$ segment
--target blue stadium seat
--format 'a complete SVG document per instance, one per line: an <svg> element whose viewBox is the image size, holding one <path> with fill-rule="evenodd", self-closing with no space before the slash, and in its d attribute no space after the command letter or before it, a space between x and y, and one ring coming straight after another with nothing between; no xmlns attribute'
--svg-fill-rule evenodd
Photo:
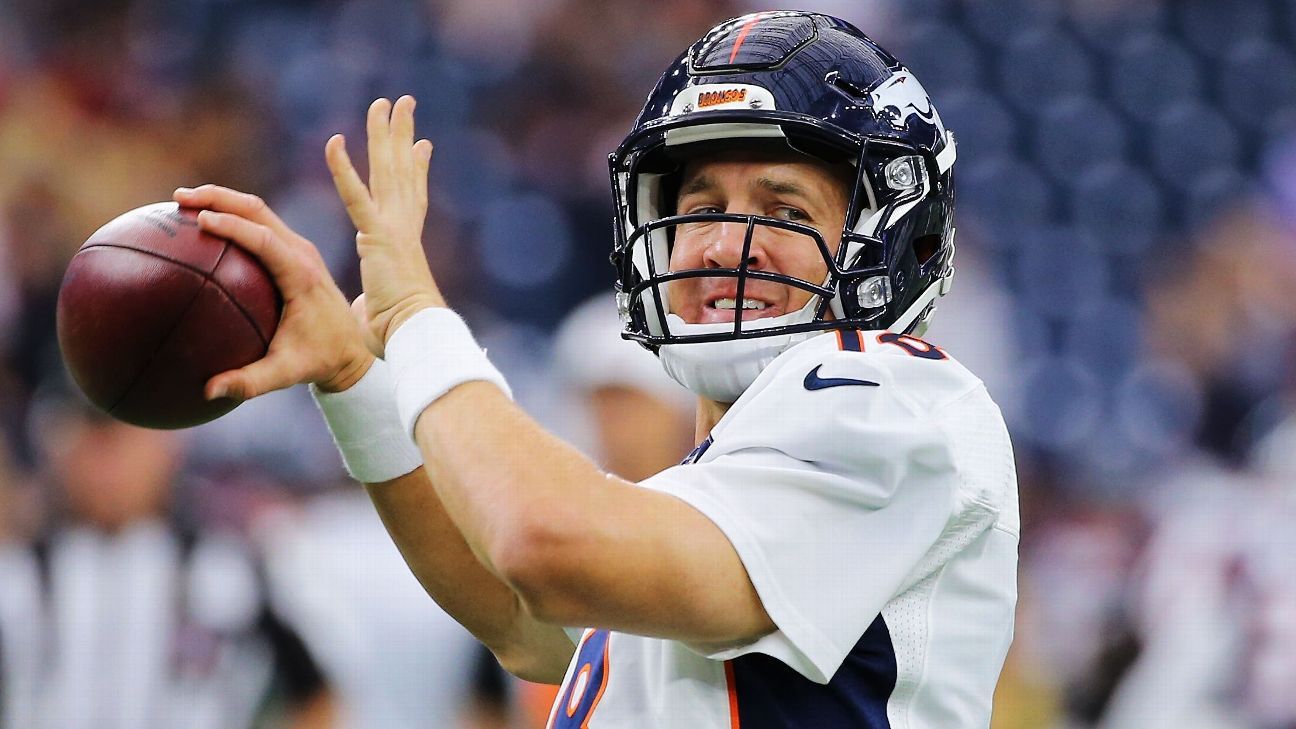
<svg viewBox="0 0 1296 729"><path fill-rule="evenodd" d="M1043 30L1035 29L1016 37L1009 43L999 61L999 77L1006 98L1021 110L1028 112L1036 111L1049 101L1076 94L1089 95L1095 88L1095 74L1091 58L1083 46L1072 34L1059 30Z"/></svg>
<svg viewBox="0 0 1296 729"><path fill-rule="evenodd" d="M1296 39L1296 3L1288 2L1283 3L1285 17L1281 19L1285 22L1286 34L1289 39Z"/></svg>
<svg viewBox="0 0 1296 729"><path fill-rule="evenodd" d="M341 58L322 49L314 49L285 60L274 77L277 83L270 101L284 120L290 134L310 137L314 153L318 153L319 131L356 108L364 109L370 101L367 83L368 69L347 63L345 58Z"/></svg>
<svg viewBox="0 0 1296 729"><path fill-rule="evenodd" d="M943 122L956 136L960 159L972 163L1000 156L1009 156L1021 147L1017 119L1000 101L995 95L979 89L971 88L938 95L938 109Z"/></svg>
<svg viewBox="0 0 1296 729"><path fill-rule="evenodd" d="M1072 196L1068 199L1072 220L1091 235L1108 254L1122 256L1139 255L1148 250L1162 230L1165 217L1165 204L1158 185L1143 171L1121 162L1109 162L1086 171L1077 178Z"/></svg>
<svg viewBox="0 0 1296 729"><path fill-rule="evenodd" d="M909 0L904 7L905 14L916 21L922 19L933 19L947 17L953 14L955 7L959 4L957 0Z"/></svg>
<svg viewBox="0 0 1296 729"><path fill-rule="evenodd" d="M433 53L424 52L412 55L389 72L390 93L392 97L405 93L413 94L419 102L416 111L416 126L420 133L436 142L443 134L472 124L471 116L474 108L474 82L481 82L464 64Z"/></svg>
<svg viewBox="0 0 1296 729"><path fill-rule="evenodd" d="M977 49L967 36L951 25L932 22L915 24L906 35L901 54L907 65L914 72L934 98L941 102L938 107L944 109L943 99L948 91L980 85L982 80L982 58Z"/></svg>
<svg viewBox="0 0 1296 729"><path fill-rule="evenodd" d="M1091 237L1076 229L1063 226L1044 226L1026 231L1017 255L1017 279L1024 304L1059 322L1089 317L1101 306L1108 293L1109 271L1099 245Z"/></svg>
<svg viewBox="0 0 1296 729"><path fill-rule="evenodd" d="M1054 27L1062 15L1060 0L1003 0L998 2L963 2L961 5L968 27L982 39L995 44L1005 43L1033 29Z"/></svg>
<svg viewBox="0 0 1296 729"><path fill-rule="evenodd" d="M1199 176L1188 185L1182 201L1181 215L1188 229L1199 229L1207 225L1223 212L1231 208L1243 198L1254 191L1254 182L1237 170L1230 168L1220 168L1208 172Z"/></svg>
<svg viewBox="0 0 1296 729"><path fill-rule="evenodd" d="M1261 154L1266 157L1278 149L1291 147L1296 141L1296 109L1286 109L1277 113L1266 121L1261 149Z"/></svg>
<svg viewBox="0 0 1296 729"><path fill-rule="evenodd" d="M1215 79L1217 95L1221 108L1235 124L1248 129L1262 129L1268 120L1278 113L1296 108L1296 62L1291 53L1270 42L1254 40L1237 45L1230 50L1221 71Z"/></svg>
<svg viewBox="0 0 1296 729"><path fill-rule="evenodd" d="M1053 213L1053 191L1034 166L1010 157L997 157L971 162L963 175L955 175L961 215L964 212L980 220L986 229L987 245L1001 249L1015 249L1022 240L1022 231L1044 225Z"/></svg>
<svg viewBox="0 0 1296 729"><path fill-rule="evenodd" d="M435 140L436 148L431 174L431 181L436 191L446 196L457 212L471 219L479 216L487 205L509 189L515 180L516 172L514 161L506 145L498 136L490 132L461 129L440 136Z"/></svg>
<svg viewBox="0 0 1296 729"><path fill-rule="evenodd" d="M224 40L227 49L226 56L236 75L246 78L272 79L277 82L296 60L299 64L308 57L317 58L325 52L324 41L318 32L302 32L301 28L311 28L312 16L306 11L278 7L261 8L247 14L241 22L231 23L230 37Z"/></svg>
<svg viewBox="0 0 1296 729"><path fill-rule="evenodd" d="M1152 454L1170 455L1187 444L1193 436L1202 413L1203 393L1192 375L1180 366L1165 361L1144 361L1126 373L1114 389L1113 401L1115 406L1113 421L1117 431L1133 445Z"/></svg>
<svg viewBox="0 0 1296 729"><path fill-rule="evenodd" d="M1042 168L1056 181L1063 184L1072 184L1086 169L1124 159L1127 141L1125 128L1120 118L1100 101L1091 97L1071 96L1048 105L1039 120L1034 141L1034 153Z"/></svg>
<svg viewBox="0 0 1296 729"><path fill-rule="evenodd" d="M1222 168L1233 168L1239 163L1241 143L1237 132L1221 113L1198 102L1189 102L1175 105L1161 114L1154 123L1150 140L1152 163L1155 171L1165 183L1178 188L1186 188L1196 179L1205 173Z"/></svg>
<svg viewBox="0 0 1296 729"><path fill-rule="evenodd" d="M1196 98L1202 91L1197 59L1180 44L1161 34L1144 34L1129 38L1116 49L1111 61L1110 82L1112 95L1118 108L1137 120L1150 121L1166 108L1180 102Z"/></svg>
<svg viewBox="0 0 1296 729"><path fill-rule="evenodd" d="M516 291L533 290L555 281L567 266L574 247L569 224L561 207L545 194L537 193L506 194L489 203L482 216L477 251L481 268L495 283Z"/></svg>
<svg viewBox="0 0 1296 729"><path fill-rule="evenodd" d="M1037 447L1052 451L1061 451L1075 447L1091 436L1100 424L1103 408L1102 386L1097 378L1075 359L1065 357L1047 356L1026 363L1023 369L1023 427L1018 429L1014 435Z"/></svg>
<svg viewBox="0 0 1296 729"><path fill-rule="evenodd" d="M384 69L395 69L427 43L430 11L424 5L403 0L345 0L336 5L336 10L330 21L331 42L334 47L354 46L379 59Z"/></svg>
<svg viewBox="0 0 1296 729"><path fill-rule="evenodd" d="M1269 0L1177 0L1175 7L1179 28L1189 45L1196 50L1209 56L1223 56L1233 46L1252 39L1262 39L1268 37L1275 21Z"/></svg>
<svg viewBox="0 0 1296 729"><path fill-rule="evenodd" d="M1136 364L1141 354L1142 340L1141 311L1138 306L1122 299L1112 297L1103 300L1092 316L1070 322L1064 329L1061 350L1064 355L1072 358L1106 380L1114 379Z"/></svg>
<svg viewBox="0 0 1296 729"><path fill-rule="evenodd" d="M1156 32L1165 28L1169 21L1169 13L1164 0L1141 0L1136 3L1095 3L1075 4L1071 9L1070 17L1074 30L1089 45L1106 53L1115 50L1133 36Z"/></svg>

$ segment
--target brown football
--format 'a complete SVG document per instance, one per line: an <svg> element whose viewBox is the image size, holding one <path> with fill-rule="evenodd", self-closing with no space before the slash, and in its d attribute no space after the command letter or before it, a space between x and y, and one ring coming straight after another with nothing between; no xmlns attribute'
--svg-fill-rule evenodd
<svg viewBox="0 0 1296 729"><path fill-rule="evenodd" d="M204 400L203 389L208 379L221 372L244 366L264 356L279 321L283 303L270 275L256 259L235 244L199 230L196 210L164 202L134 209L105 224L85 242L69 264L58 296L57 331L63 358L73 379L96 406L118 419L144 427L170 429L188 427L210 421L232 410L238 404L231 399Z"/></svg>

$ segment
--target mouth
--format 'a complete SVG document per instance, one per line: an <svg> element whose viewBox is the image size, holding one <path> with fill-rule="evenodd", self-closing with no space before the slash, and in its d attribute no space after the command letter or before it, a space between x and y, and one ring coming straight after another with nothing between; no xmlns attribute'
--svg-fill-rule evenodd
<svg viewBox="0 0 1296 729"><path fill-rule="evenodd" d="M719 294L707 297L702 312L702 323L723 322L733 322L736 318L746 321L777 316L783 313L782 307L766 299L760 297L745 296L740 303L734 295L734 291L727 296Z"/></svg>

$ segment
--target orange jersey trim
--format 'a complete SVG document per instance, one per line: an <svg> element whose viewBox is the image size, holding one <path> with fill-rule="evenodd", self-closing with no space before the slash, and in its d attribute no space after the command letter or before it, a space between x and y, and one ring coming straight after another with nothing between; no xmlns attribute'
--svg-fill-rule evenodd
<svg viewBox="0 0 1296 729"><path fill-rule="evenodd" d="M740 719L736 686L732 661L725 661L724 666L727 686L730 720L730 729L740 729Z"/></svg>

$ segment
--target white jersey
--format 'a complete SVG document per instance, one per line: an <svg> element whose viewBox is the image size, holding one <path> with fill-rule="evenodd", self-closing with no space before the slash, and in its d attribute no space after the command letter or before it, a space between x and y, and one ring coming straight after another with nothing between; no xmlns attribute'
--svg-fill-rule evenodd
<svg viewBox="0 0 1296 729"><path fill-rule="evenodd" d="M716 523L733 543L777 631L744 645L708 654L680 642L593 629L571 633L578 647L552 711L550 728L689 727L693 729L833 728L952 729L989 726L993 691L1012 637L1019 525L1014 461L1002 417L980 381L941 350L913 337L881 332L848 332L821 335L789 349L770 364L685 462L641 484L683 499Z"/></svg>

